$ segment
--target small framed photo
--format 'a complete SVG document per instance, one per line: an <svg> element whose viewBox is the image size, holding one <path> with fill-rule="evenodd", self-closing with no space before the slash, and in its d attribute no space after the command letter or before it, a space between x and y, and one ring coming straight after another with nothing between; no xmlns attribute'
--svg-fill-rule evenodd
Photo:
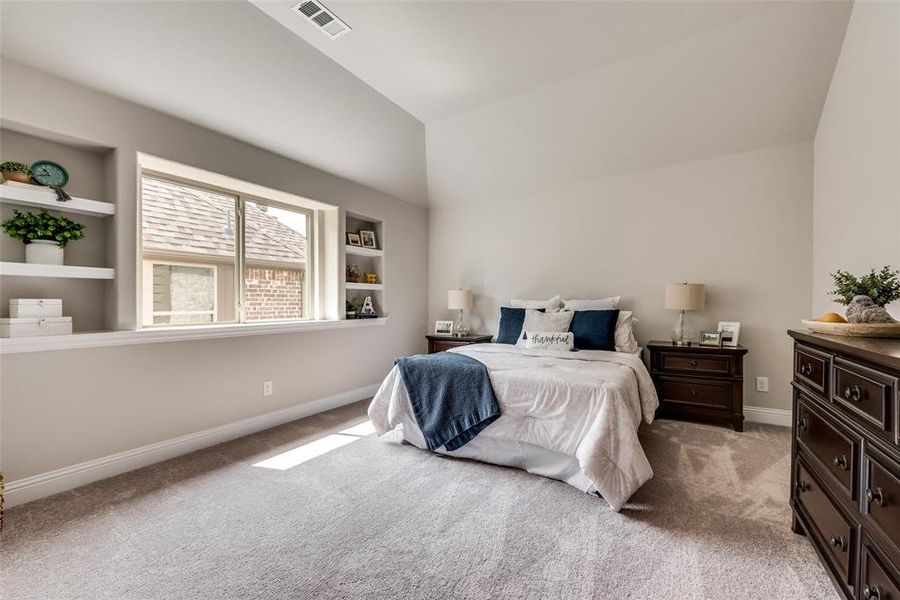
<svg viewBox="0 0 900 600"><path fill-rule="evenodd" d="M435 335L452 335L453 327L453 321L445 320L439 320L435 322L435 329L434 331Z"/></svg>
<svg viewBox="0 0 900 600"><path fill-rule="evenodd" d="M704 346L713 346L718 347L722 346L722 333L717 331L718 332L706 331L702 331L700 334L699 345Z"/></svg>
<svg viewBox="0 0 900 600"><path fill-rule="evenodd" d="M347 244L351 246L362 246L360 235L356 233L352 233L348 232L347 235Z"/></svg>
<svg viewBox="0 0 900 600"><path fill-rule="evenodd" d="M723 345L734 347L738 345L738 341L741 323L737 322L719 322L718 325L717 330L722 333Z"/></svg>
<svg viewBox="0 0 900 600"><path fill-rule="evenodd" d="M377 249L376 239L374 231L359 230L359 236L361 239L361 245L366 248Z"/></svg>

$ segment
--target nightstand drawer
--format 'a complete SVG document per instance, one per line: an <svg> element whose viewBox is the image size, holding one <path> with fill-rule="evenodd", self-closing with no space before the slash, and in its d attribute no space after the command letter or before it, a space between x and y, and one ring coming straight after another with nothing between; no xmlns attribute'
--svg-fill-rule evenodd
<svg viewBox="0 0 900 600"><path fill-rule="evenodd" d="M469 345L464 342L438 341L433 341L433 352L441 352L445 351L462 346Z"/></svg>
<svg viewBox="0 0 900 600"><path fill-rule="evenodd" d="M727 356L715 356L685 353L684 352L672 353L660 352L660 368L665 371L717 375L731 375L731 358Z"/></svg>
<svg viewBox="0 0 900 600"><path fill-rule="evenodd" d="M731 409L732 405L732 383L725 381L718 381L706 379L659 376L659 399L664 404L670 403L714 408Z"/></svg>

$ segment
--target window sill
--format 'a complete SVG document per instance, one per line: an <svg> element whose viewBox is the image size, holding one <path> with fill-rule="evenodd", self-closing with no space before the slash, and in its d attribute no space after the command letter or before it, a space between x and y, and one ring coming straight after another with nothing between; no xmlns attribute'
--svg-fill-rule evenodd
<svg viewBox="0 0 900 600"><path fill-rule="evenodd" d="M101 332L39 337L15 338L7 338L0 340L0 355L77 349L86 348L169 342L290 333L381 326L387 322L387 316L374 319L330 320L295 322L284 322L253 324L236 324L151 328L134 331Z"/></svg>

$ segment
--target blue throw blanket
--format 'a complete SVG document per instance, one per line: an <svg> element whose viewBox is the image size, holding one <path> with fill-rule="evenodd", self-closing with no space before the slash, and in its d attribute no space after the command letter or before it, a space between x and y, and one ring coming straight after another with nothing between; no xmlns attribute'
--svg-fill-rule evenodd
<svg viewBox="0 0 900 600"><path fill-rule="evenodd" d="M447 352L399 358L395 361L400 370L416 420L424 436L428 449L433 450L443 446L449 451L455 450L465 445L500 416L500 411L489 377L487 367L479 361L464 355Z"/></svg>

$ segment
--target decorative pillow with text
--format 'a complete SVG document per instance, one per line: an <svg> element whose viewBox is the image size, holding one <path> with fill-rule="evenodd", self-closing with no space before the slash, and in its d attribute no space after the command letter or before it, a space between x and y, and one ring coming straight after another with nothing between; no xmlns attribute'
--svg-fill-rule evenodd
<svg viewBox="0 0 900 600"><path fill-rule="evenodd" d="M529 349L535 348L570 351L574 349L574 334L571 332L542 332L526 331L525 347Z"/></svg>

